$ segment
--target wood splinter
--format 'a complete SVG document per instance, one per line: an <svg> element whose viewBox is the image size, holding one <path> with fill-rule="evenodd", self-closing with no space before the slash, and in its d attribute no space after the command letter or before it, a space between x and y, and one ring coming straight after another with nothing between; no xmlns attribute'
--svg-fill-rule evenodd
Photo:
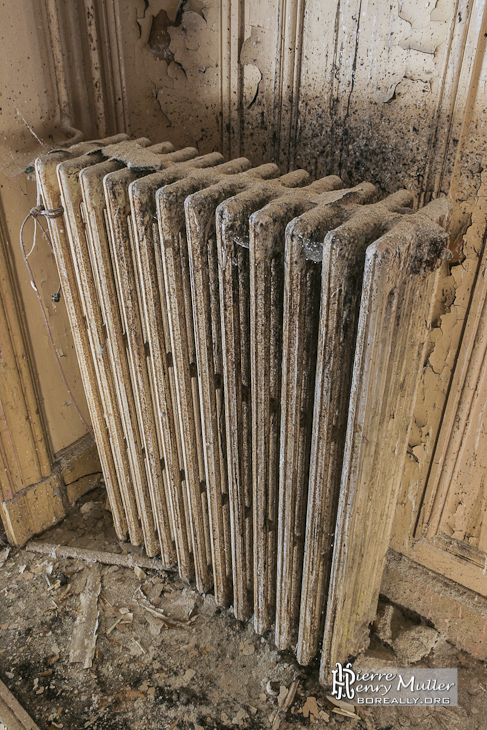
<svg viewBox="0 0 487 730"><path fill-rule="evenodd" d="M287 694L282 704L282 706L277 709L273 722L272 726L272 730L279 730L280 725L286 714L292 705L299 685L299 681L295 680L291 685Z"/></svg>
<svg viewBox="0 0 487 730"><path fill-rule="evenodd" d="M46 543L36 542L31 541L24 547L28 551L49 555L54 558L70 558L82 560L91 563L100 563L110 565L116 565L122 567L132 568L139 567L158 571L171 572L176 572L175 569L165 567L161 561L143 556L136 556L132 554L124 555L75 547L63 546Z"/></svg>
<svg viewBox="0 0 487 730"><path fill-rule="evenodd" d="M4 684L0 680L0 722L4 724L9 730L39 730L38 726L27 713Z"/></svg>

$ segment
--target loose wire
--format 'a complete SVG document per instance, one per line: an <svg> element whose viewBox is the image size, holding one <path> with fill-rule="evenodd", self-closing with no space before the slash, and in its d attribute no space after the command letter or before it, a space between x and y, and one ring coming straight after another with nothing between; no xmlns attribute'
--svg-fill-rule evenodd
<svg viewBox="0 0 487 730"><path fill-rule="evenodd" d="M53 246L48 232L41 223L39 219L40 216L49 219L57 218L63 215L64 211L62 207L51 210L46 210L40 202L38 196L38 204L33 208L29 212L22 223L20 231L20 246L23 258L30 277L31 285L35 292L41 309L44 321L52 347L63 381L68 392L81 420L87 429L89 433L93 434L92 428L83 415L76 399L72 392L67 379L57 350L43 303L36 285L35 279L30 265L28 259L35 247L37 226L39 226L52 252ZM24 242L24 228L29 219L33 219L34 223L34 233L33 244L28 254L26 252ZM54 297L59 297L61 289L61 283L57 292L53 296L53 301L59 301L59 299Z"/></svg>

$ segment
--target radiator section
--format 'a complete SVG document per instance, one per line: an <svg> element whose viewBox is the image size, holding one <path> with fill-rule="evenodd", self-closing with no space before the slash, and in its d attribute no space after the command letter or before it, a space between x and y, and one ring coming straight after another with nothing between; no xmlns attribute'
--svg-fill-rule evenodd
<svg viewBox="0 0 487 730"><path fill-rule="evenodd" d="M254 168L245 157L228 162L218 153L199 156L196 148L174 149L170 143L151 144L149 139L130 140L123 135L50 153L36 161L37 177L45 208L63 208L63 216L48 221L117 536L160 556L167 568L177 564L180 577L202 593L213 592L216 606L231 606L237 620L253 620L257 634L274 629L277 648L295 648L299 663L308 664L316 655L323 637L322 680L333 663L362 648L375 608L401 468L404 459L441 254L448 244L449 203L440 199L413 213L411 196L404 190L379 200L379 191L367 181L347 189L335 175L314 181L302 169L283 175L273 163Z"/></svg>
<svg viewBox="0 0 487 730"><path fill-rule="evenodd" d="M254 625L259 634L271 628L276 608L276 587L278 527L279 464L281 420L281 403L286 396L281 390L284 277L285 234L287 225L293 218L315 204L320 193L342 187L341 179L331 176L294 190L285 190L298 182L302 184L299 171L280 178L284 188L274 193L262 208L251 215L249 236L250 266L251 381L252 425L254 564Z"/></svg>
<svg viewBox="0 0 487 730"><path fill-rule="evenodd" d="M233 544L234 582L234 599L235 615L242 621L255 609L255 626L260 633L268 628L268 599L265 586L268 536L272 537L275 525L268 518L269 507L266 495L269 486L261 480L257 489L254 475L260 476L265 465L260 463L257 452L253 453L252 424L253 426L251 399L255 382L251 384L251 340L252 334L251 297L252 240L251 223L253 215L268 203L309 182L309 175L304 171L297 171L276 180L256 184L219 205L216 213L222 320L222 340L224 368L225 411L229 427L227 431L227 444ZM270 424L268 418L264 426L266 443ZM230 428L231 423L239 423L239 429ZM276 318L275 301L271 307ZM265 316L272 315L270 309ZM260 238L257 245L263 245Z"/></svg>
<svg viewBox="0 0 487 730"><path fill-rule="evenodd" d="M79 157L61 162L58 166L57 171L65 219L71 242L71 252L77 277L78 290L82 301L85 326L87 327L93 358L96 368L107 426L109 430L114 460L117 467L117 476L125 510L130 538L136 544L141 544L143 537L136 495L138 475L132 471L122 425L122 417L117 399L115 381L110 363L102 312L97 292L99 288L91 266L91 262L81 210L82 198L79 182L79 173L87 166L103 159L99 152L95 155ZM155 539L149 543L149 549L152 553L156 550Z"/></svg>
<svg viewBox="0 0 487 730"><path fill-rule="evenodd" d="M406 453L418 379L417 374L424 360L427 324L431 316L438 276L434 274L441 252L448 244L448 236L443 228L448 223L450 205L444 198L431 203L421 211L392 222L391 228L367 248L364 267L362 295L358 323L338 509L338 515L326 616L321 672L322 679L344 652L354 653L364 645L369 623L375 616L379 587L376 575L382 571L388 544L381 537L390 533L399 481ZM350 561L359 561L363 569L356 573L354 583L345 585L343 575ZM356 539L351 539L352 525L361 524ZM382 550L369 551L368 546L374 543L382 546ZM346 628L346 633L339 628L332 632L335 622Z"/></svg>
<svg viewBox="0 0 487 730"><path fill-rule="evenodd" d="M77 282L76 272L66 228L66 221L64 216L49 220L50 231L63 294L67 310L84 388L86 394L93 430L98 448L107 491L109 498L116 532L119 539L124 539L127 533L127 521L126 514L129 504L125 504L118 480L116 463L111 444L112 432L110 420L105 420L103 401L97 367L93 358L88 331L85 325L83 306ZM57 151L36 160L36 174L42 198L47 209L56 210L62 207L61 196L56 175L56 167L62 161L68 158L76 151L72 148L71 152ZM136 531L131 530L131 538L136 543L140 542ZM85 149L77 147L78 154L83 154Z"/></svg>
<svg viewBox="0 0 487 730"><path fill-rule="evenodd" d="M253 186L258 179L274 177L280 173L276 165L265 165L257 169L233 175L226 175L218 182L188 196L185 202L186 219L194 320L195 343L197 355L202 427L210 519L215 598L217 605L227 605L231 598L232 578L232 541L231 537L224 398L223 391L223 357L221 339L221 321L218 276L218 256L216 240L215 210L219 203L227 198Z"/></svg>
<svg viewBox="0 0 487 730"><path fill-rule="evenodd" d="M314 198L314 205L303 206L298 217L290 224L286 233L286 254L285 271L282 376L282 401L280 467L277 602L276 623L276 644L283 650L296 641L296 627L298 622L306 519L306 510L312 430L320 311L326 312L327 299L321 295L321 274L324 239L328 232L338 225L363 204L377 197L374 186L366 184L352 190L341 190L335 193L324 193ZM327 451L332 444L320 443L320 453ZM347 291L350 297L353 289Z"/></svg>
<svg viewBox="0 0 487 730"><path fill-rule="evenodd" d="M92 267L96 273L99 284L99 294L104 314L108 348L112 366L132 472L137 478L138 507L147 551L154 554L160 551L164 563L170 565L175 561L171 538L164 484L159 463L156 465L151 453L147 451L148 433L147 423L142 431L137 419L136 394L135 385L132 381L126 344L127 336L119 300L122 294L120 286L120 263L114 255L113 246L106 227L106 208L103 185L103 178L117 169L122 164L112 160L85 168L79 176L83 197L83 208L85 212L87 238Z"/></svg>
<svg viewBox="0 0 487 730"><path fill-rule="evenodd" d="M327 592L347 418L347 407L350 387L360 295L366 247L402 216L400 211L412 204L412 197L405 191L401 191L378 203L365 205L377 195L369 184L348 193L343 200L330 206L319 206L297 222L292 235L298 239L303 237L303 227L311 241L324 240L318 257L315 243L306 253L314 259L321 258L321 304L316 359L316 383L313 410L313 426L307 487L306 532L302 589L299 624L298 660L306 665L315 654L323 629L324 598Z"/></svg>
<svg viewBox="0 0 487 730"><path fill-rule="evenodd" d="M189 160L169 165L164 171L146 175L133 181L129 186L129 193L137 263L137 277L143 313L142 320L145 330L152 368L152 378L155 395L155 408L158 412L165 462L168 469L176 546L182 556L178 560L181 578L188 580L194 573L193 555L194 551L194 525L188 497L183 447L184 435L181 431L177 405L178 401L169 323L164 271L155 196L158 189L189 176L196 170L222 163L224 158L217 153L197 158L195 149Z"/></svg>

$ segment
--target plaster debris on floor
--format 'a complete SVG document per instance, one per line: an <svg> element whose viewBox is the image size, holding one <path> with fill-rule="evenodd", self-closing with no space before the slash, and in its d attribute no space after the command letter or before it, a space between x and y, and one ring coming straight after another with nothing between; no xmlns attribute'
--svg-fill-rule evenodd
<svg viewBox="0 0 487 730"><path fill-rule="evenodd" d="M420 666L459 667L459 706L455 708L361 708L333 698L329 689L318 683L318 664L300 668L290 652L277 652L271 631L264 637L256 636L251 623L236 622L231 610L218 610L211 595L202 596L179 580L177 573L151 569L140 549L117 541L102 487L87 494L72 510L65 521L29 543L29 549L0 548L0 679L40 729L141 730L261 729L337 728L363 730L390 730L419 727L429 730L481 730L487 710L487 667L446 642L437 629L389 604L381 604L367 654L357 660L360 667ZM106 564L111 555L127 565Z"/></svg>

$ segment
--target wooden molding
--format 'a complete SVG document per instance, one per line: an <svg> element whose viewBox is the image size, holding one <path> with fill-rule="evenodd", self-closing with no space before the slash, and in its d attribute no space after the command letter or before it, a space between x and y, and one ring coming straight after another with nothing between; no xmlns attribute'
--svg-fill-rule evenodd
<svg viewBox="0 0 487 730"><path fill-rule="evenodd" d="M19 490L36 483L51 474L52 454L40 400L33 362L24 324L24 317L17 293L18 289L14 276L10 249L2 217L0 217L0 431L0 490L2 501L12 499Z"/></svg>
<svg viewBox="0 0 487 730"><path fill-rule="evenodd" d="M12 499L2 501L0 508L1 515L9 542L18 546L22 546L34 535L42 532L60 521L65 517L67 504L63 495L61 480L59 474L53 474L45 480L17 492Z"/></svg>
<svg viewBox="0 0 487 730"><path fill-rule="evenodd" d="M53 458L38 390L34 366L24 325L24 318L16 287L8 241L3 223L0 218L0 461L0 513L9 541L16 545L22 545L34 534L45 529L61 519L65 514L64 499L62 495L60 477L51 474Z"/></svg>

